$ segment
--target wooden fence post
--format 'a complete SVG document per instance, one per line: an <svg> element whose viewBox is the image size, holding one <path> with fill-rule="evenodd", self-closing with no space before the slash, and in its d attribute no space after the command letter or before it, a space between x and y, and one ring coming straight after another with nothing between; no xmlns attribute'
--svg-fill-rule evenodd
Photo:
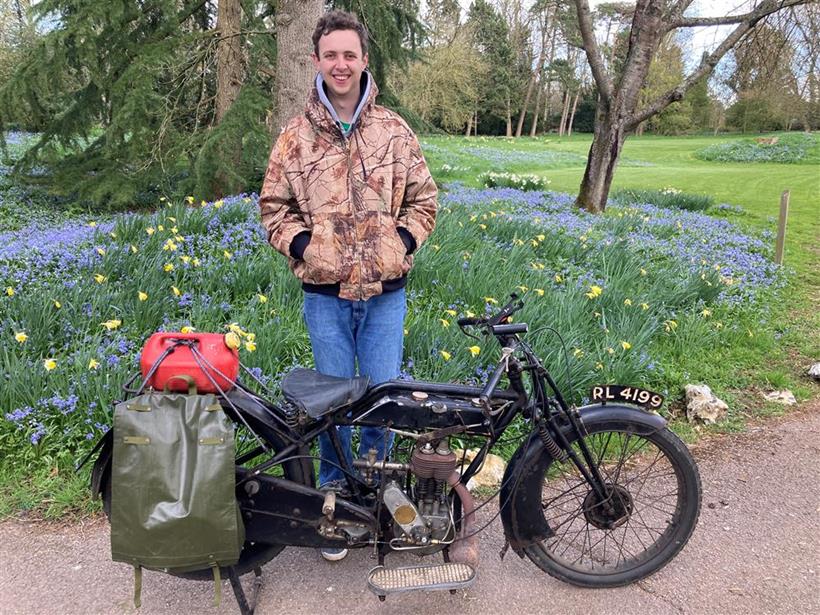
<svg viewBox="0 0 820 615"><path fill-rule="evenodd" d="M776 240L775 255L775 263L782 265L783 261L786 227L790 195L790 191L787 190L782 193L780 203L780 210Z"/></svg>

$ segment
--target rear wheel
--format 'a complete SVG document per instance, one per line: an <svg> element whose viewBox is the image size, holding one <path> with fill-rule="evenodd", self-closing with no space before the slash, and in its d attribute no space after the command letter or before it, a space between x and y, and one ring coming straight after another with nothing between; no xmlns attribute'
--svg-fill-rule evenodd
<svg viewBox="0 0 820 615"><path fill-rule="evenodd" d="M543 516L553 533L551 537L526 547L524 552L536 565L558 579L583 587L614 587L628 584L654 573L671 560L684 546L693 532L700 511L701 485L696 465L689 451L677 436L666 428L644 436L637 433L646 429L619 419L590 426L583 439L605 484L606 498L597 495L572 461L546 461L542 474L540 499ZM582 458L578 440L571 443L575 453Z"/></svg>

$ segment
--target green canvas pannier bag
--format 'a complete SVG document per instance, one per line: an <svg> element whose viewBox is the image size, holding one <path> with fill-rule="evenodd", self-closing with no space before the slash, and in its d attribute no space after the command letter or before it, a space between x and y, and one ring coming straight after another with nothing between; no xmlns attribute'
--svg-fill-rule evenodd
<svg viewBox="0 0 820 615"><path fill-rule="evenodd" d="M192 380L182 377L189 382L189 393L150 392L119 404L115 407L113 426L112 491L110 521L112 557L114 561L127 562L135 567L135 604L139 605L142 567L178 572L213 569L218 601L220 584L219 567L234 565L238 560L244 540L244 529L235 493L235 459L234 428L214 394L197 395Z"/></svg>

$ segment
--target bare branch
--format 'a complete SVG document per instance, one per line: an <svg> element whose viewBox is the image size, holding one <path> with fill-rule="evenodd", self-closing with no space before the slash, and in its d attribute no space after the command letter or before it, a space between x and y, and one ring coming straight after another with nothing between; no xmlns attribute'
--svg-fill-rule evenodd
<svg viewBox="0 0 820 615"><path fill-rule="evenodd" d="M728 25L757 20L781 9L804 4L811 0L767 0L762 3L753 11L739 15L732 15L716 17L696 17L688 18L682 17L671 23L668 30L686 27Z"/></svg>
<svg viewBox="0 0 820 615"><path fill-rule="evenodd" d="M703 78L711 74L720 59L754 28L757 23L764 17L775 12L784 7L805 3L807 0L764 0L754 12L750 13L746 20L735 28L727 37L709 56L705 57L697 69L678 86L669 90L646 107L632 114L628 123L630 128L635 126L655 115L674 102L681 100L687 91Z"/></svg>
<svg viewBox="0 0 820 615"><path fill-rule="evenodd" d="M605 70L603 58L595 37L589 5L587 0L575 0L575 3L584 47L592 73L599 91L603 99L608 103L612 99L613 85Z"/></svg>

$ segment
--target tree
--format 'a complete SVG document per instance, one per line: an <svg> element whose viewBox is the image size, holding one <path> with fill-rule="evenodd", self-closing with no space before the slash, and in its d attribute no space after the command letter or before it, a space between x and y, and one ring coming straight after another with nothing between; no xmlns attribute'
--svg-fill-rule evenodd
<svg viewBox="0 0 820 615"><path fill-rule="evenodd" d="M739 15L719 17L685 17L684 13L693 0L637 0L629 31L628 48L622 73L616 81L606 66L604 57L596 38L592 18L587 0L574 0L584 47L599 95L593 141L590 148L586 167L576 204L592 212L600 212L604 210L614 174L627 134L643 122L655 116L673 103L678 101L699 81L710 74L719 60L751 31L763 18L784 8L804 3L808 0L762 0L749 12ZM731 24L736 27L692 72L676 85L643 106L639 106L641 89L645 83L652 59L665 35L679 28Z"/></svg>
<svg viewBox="0 0 820 615"><path fill-rule="evenodd" d="M313 48L311 37L317 22L323 11L324 0L280 0L279 7L275 17L277 43L276 102L270 128L275 139L290 119L301 112L316 73L310 58Z"/></svg>

